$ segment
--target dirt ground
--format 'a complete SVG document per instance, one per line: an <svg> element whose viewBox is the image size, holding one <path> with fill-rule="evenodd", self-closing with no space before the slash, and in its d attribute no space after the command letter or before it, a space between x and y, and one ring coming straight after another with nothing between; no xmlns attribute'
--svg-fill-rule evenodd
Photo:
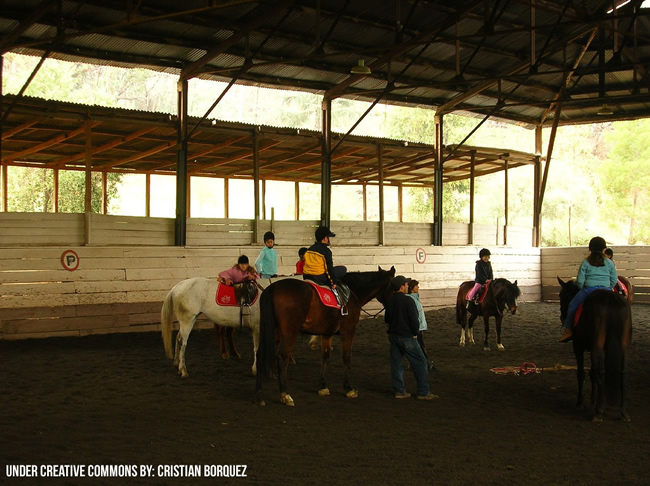
<svg viewBox="0 0 650 486"><path fill-rule="evenodd" d="M190 378L181 379L165 356L159 333L62 338L0 343L1 368L0 379L0 484L171 484L347 484L458 484L505 485L648 484L647 462L650 445L650 369L650 306L633 305L634 330L629 383L630 424L619 421L615 409L608 408L604 422L596 424L575 408L576 382L574 370L546 371L530 375L496 374L489 370L496 367L517 367L528 361L540 368L575 364L571 344L560 344L559 309L557 304L522 303L518 315L505 317L502 339L506 351L497 351L492 330L489 353L482 349L483 327L475 329L476 346L458 347L459 333L452 307L426 312L430 328L425 339L436 368L429 376L432 391L441 397L433 402L394 399L391 390L387 340L383 319L361 321L353 350L353 379L359 391L358 399L345 399L342 388L342 367L337 342L328 376L332 396L319 398L316 389L319 367L319 354L307 348L307 337L300 341L289 377L295 408L280 405L276 382L266 384L266 408L253 404L254 379L250 374L252 347L248 330L236 331L241 360L223 360L216 349L213 331L194 331L188 343L187 362ZM55 477L41 465L83 465L85 477ZM223 465L246 465L245 478L204 477ZM11 465L36 465L37 479L17 479ZM192 473L178 465L199 465L200 477L178 477ZM407 369L407 390L415 393L415 381ZM139 466L151 466L153 477L145 478ZM97 468L102 465L122 465L117 471Z"/></svg>

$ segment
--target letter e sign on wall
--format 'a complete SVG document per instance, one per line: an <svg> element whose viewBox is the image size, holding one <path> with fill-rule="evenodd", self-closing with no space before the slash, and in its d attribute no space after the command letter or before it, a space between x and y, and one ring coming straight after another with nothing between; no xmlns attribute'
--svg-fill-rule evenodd
<svg viewBox="0 0 650 486"><path fill-rule="evenodd" d="M79 266L80 261L78 256L75 251L71 250L67 250L62 253L61 258L61 262L64 269L70 271L75 271Z"/></svg>

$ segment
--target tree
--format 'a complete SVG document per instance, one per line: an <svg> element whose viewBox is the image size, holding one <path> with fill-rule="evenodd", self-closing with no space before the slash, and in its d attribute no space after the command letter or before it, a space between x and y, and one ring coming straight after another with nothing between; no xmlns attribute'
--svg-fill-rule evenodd
<svg viewBox="0 0 650 486"><path fill-rule="evenodd" d="M650 120L644 119L631 122L618 122L613 124L613 130L606 138L612 145L608 158L599 169L600 180L604 193L605 202L604 211L613 226L627 229L627 244L633 244L650 241L650 213L647 208L650 202L650 175L647 170L650 162Z"/></svg>
<svg viewBox="0 0 650 486"><path fill-rule="evenodd" d="M9 167L7 185L8 211L21 212L54 212L54 171L50 169L45 169L30 167ZM59 171L59 212L66 213L85 213L85 171ZM102 174L94 172L91 177L91 207L93 213L102 213ZM118 173L110 173L107 177L107 197L109 202L116 195L122 175Z"/></svg>

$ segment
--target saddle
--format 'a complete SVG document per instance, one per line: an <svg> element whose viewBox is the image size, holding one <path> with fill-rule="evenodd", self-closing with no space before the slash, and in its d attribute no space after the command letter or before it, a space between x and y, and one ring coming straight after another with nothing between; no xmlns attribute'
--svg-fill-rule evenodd
<svg viewBox="0 0 650 486"><path fill-rule="evenodd" d="M619 281L613 288L613 291L625 297L629 296L628 295L628 290L626 286L624 285Z"/></svg>
<svg viewBox="0 0 650 486"><path fill-rule="evenodd" d="M229 286L219 283L216 294L215 300L217 305L238 307L249 306L253 305L256 301L258 297L258 289L254 282L250 281Z"/></svg>
<svg viewBox="0 0 650 486"><path fill-rule="evenodd" d="M584 303L581 303L577 308L573 322L573 327L577 327L582 311L583 311ZM613 288L612 290L617 293L625 297L627 297L627 287L626 289L623 285L623 289L619 289L619 284L617 283Z"/></svg>
<svg viewBox="0 0 650 486"><path fill-rule="evenodd" d="M485 299L491 280L487 280L485 284L480 287L480 288L475 295L475 296L474 300L471 300L471 302L477 305L481 303ZM468 298L469 292L466 296L466 300L470 301L470 299Z"/></svg>
<svg viewBox="0 0 650 486"><path fill-rule="evenodd" d="M337 284L337 288L334 292L330 287L320 285L310 280L304 280L308 283L315 289L323 305L341 310L342 315L347 315L347 311L345 309L345 305L349 302L350 294L350 290L348 286L342 283Z"/></svg>

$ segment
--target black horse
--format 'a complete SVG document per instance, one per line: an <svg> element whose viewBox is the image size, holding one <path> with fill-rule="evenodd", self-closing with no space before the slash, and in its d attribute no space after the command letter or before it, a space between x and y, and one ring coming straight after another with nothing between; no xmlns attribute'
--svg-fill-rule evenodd
<svg viewBox="0 0 650 486"><path fill-rule="evenodd" d="M594 291L585 299L578 323L574 328L573 337L573 348L577 363L578 396L576 405L580 409L584 408L583 388L585 379L584 360L584 351L590 351L591 363L590 375L592 387L591 402L593 421L597 422L602 421L605 404L605 389L609 396L620 395L620 411L622 420L629 421L630 417L627 410L626 379L632 330L631 308L626 298L614 292L602 289ZM561 320L564 322L571 299L578 293L579 289L573 280L564 282L558 277L557 279L561 286L560 297Z"/></svg>
<svg viewBox="0 0 650 486"><path fill-rule="evenodd" d="M488 339L489 329L489 317L495 316L497 344L498 350L505 350L501 342L501 326L504 314L508 311L515 315L517 308L517 301L521 292L515 280L514 284L503 278L498 278L490 282L487 290L487 294L481 303L477 305L470 303L468 307L466 296L474 285L474 281L467 281L460 285L457 297L456 310L456 319L461 328L460 346L465 346L466 338L468 342L474 344L473 331L473 323L479 315L483 316L484 322L484 350L489 351ZM469 321L467 316L469 312Z"/></svg>

